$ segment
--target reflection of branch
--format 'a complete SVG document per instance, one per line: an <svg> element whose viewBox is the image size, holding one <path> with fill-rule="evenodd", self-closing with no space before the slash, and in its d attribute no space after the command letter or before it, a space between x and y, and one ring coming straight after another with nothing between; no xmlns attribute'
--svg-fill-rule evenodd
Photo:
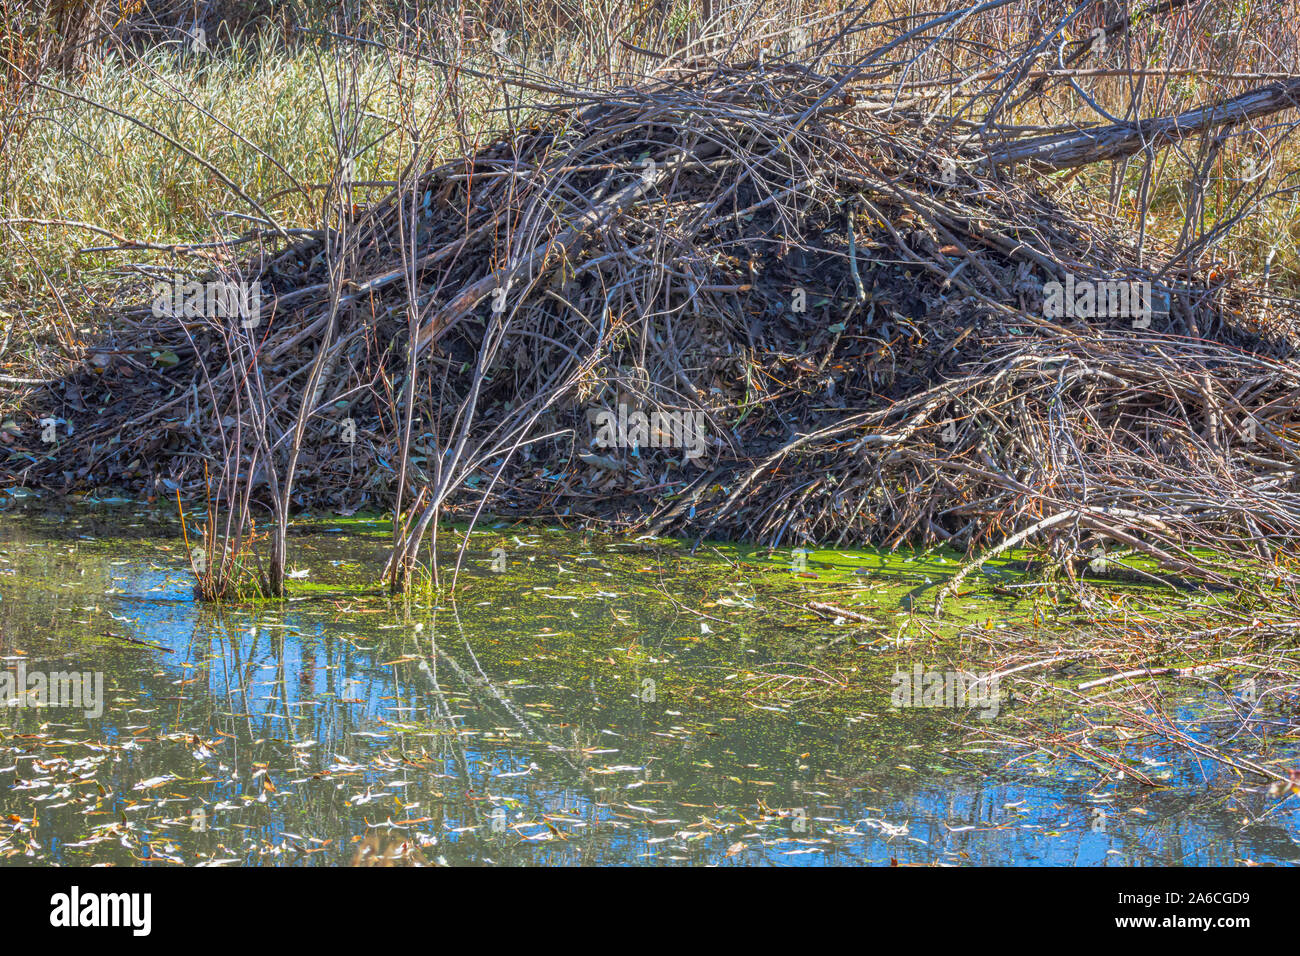
<svg viewBox="0 0 1300 956"><path fill-rule="evenodd" d="M231 652L228 658L225 648L228 632L233 627L226 624L224 613L218 605L213 623L219 627L217 641L223 648L221 658L223 666L223 677L226 689L225 698L228 705L232 694L232 677L231 668L233 667L234 688L238 690L249 740L256 739L252 723L252 711L247 694L246 683L252 671L251 655L247 675L243 674L239 659L240 642L236 636L231 636ZM259 635L254 634L254 650ZM232 718L240 715L232 713ZM226 666L229 659L230 667Z"/></svg>
<svg viewBox="0 0 1300 956"><path fill-rule="evenodd" d="M437 707L451 730L455 731L454 717L435 673L427 661L421 660L417 670L428 679L431 691L437 698ZM451 734L446 740L454 751L453 758L458 759L464 785L469 789L473 786L470 772L468 756L464 749L459 734ZM436 667L439 654L437 646L436 633L431 633L430 642L433 653L428 656ZM418 650L418 638L416 644Z"/></svg>
<svg viewBox="0 0 1300 956"><path fill-rule="evenodd" d="M543 743L554 744L555 735L549 726L544 727L544 733L540 732L508 697L503 693L486 673L470 645L459 616L457 605L453 597L451 609L455 624L478 678L469 673L452 657L434 644L437 655L453 669L466 687L480 687L486 689L501 706L533 739ZM582 773L582 768L575 764L561 751L555 751L575 772ZM430 640L436 642L436 635Z"/></svg>

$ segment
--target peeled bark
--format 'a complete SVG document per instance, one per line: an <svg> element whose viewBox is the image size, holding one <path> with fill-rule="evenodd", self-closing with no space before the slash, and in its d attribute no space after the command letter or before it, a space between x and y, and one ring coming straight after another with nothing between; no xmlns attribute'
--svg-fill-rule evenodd
<svg viewBox="0 0 1300 956"><path fill-rule="evenodd" d="M1159 117L1128 123L1103 125L1011 142L989 150L985 162L986 167L1000 167L1026 162L1040 169L1063 169L1123 158L1149 147L1155 149L1223 127L1237 125L1284 110L1300 106L1300 76L1255 89L1223 101L1189 110L1173 116Z"/></svg>

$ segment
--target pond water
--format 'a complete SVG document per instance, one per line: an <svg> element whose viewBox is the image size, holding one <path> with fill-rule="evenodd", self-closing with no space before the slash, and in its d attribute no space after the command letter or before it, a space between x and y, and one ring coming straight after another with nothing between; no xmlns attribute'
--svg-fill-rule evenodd
<svg viewBox="0 0 1300 956"><path fill-rule="evenodd" d="M952 558L821 551L793 570L789 559L654 540L593 539L552 529L487 527L473 536L454 590L441 600L392 600L374 590L388 534L385 523L326 517L298 523L293 600L212 608L195 602L176 520L120 502L55 513L31 502L0 515L0 672L102 674L102 698L71 707L13 694L0 709L0 864L339 865L367 854L399 854L433 864L1079 864L1092 865L1292 862L1299 858L1300 814L1182 751L1149 747L1141 759L1160 787L1099 778L1092 768L990 743L973 711L891 708L892 674L937 657L897 639L896 622L914 598L953 571ZM809 600L850 601L878 623L824 619L801 609ZM1008 599L989 596L966 612L992 619L1015 612ZM1190 693L1179 705L1191 725L1207 702ZM440 539L453 555L458 533L447 529ZM1015 707L1004 707L994 722L1016 721Z"/></svg>

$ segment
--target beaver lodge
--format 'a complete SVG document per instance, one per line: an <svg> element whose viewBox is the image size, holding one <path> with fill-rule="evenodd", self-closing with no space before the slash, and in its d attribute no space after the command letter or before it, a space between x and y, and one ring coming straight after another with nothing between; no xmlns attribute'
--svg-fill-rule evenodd
<svg viewBox="0 0 1300 956"><path fill-rule="evenodd" d="M530 79L537 120L503 124L499 138L447 161L418 159L387 195L362 206L342 177L322 228L293 232L261 226L207 271L178 277L159 266L68 377L29 390L9 460L17 483L61 492L111 486L182 500L209 514L211 555L267 523L282 530L300 508L397 510L392 582L400 588L436 518L493 515L780 544L946 542L973 554L1042 543L1068 571L1103 545L1140 552L1177 578L1226 585L1230 578L1199 550L1266 561L1300 534L1298 319L1287 300L1266 301L1195 257L1135 240L1120 226L1053 202L1050 173L1215 133L1294 105L1297 81L1279 82L1181 116L1026 135L984 122L970 104L1042 91L1014 76L997 77L937 109L934 91L908 92L890 44L846 62L836 54L847 33L804 52L745 61L674 58L637 83L596 92Z"/></svg>

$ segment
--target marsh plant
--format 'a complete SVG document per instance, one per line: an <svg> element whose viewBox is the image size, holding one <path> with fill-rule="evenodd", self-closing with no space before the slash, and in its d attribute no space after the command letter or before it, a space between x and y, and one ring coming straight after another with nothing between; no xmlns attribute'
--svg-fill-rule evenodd
<svg viewBox="0 0 1300 956"><path fill-rule="evenodd" d="M250 485L238 467L228 467L222 471L219 483L229 495L223 503L209 486L203 521L195 528L196 538L191 538L184 508L178 492L177 504L196 597L204 601L242 600L266 595L269 591L268 582L254 551L258 536L251 512Z"/></svg>

